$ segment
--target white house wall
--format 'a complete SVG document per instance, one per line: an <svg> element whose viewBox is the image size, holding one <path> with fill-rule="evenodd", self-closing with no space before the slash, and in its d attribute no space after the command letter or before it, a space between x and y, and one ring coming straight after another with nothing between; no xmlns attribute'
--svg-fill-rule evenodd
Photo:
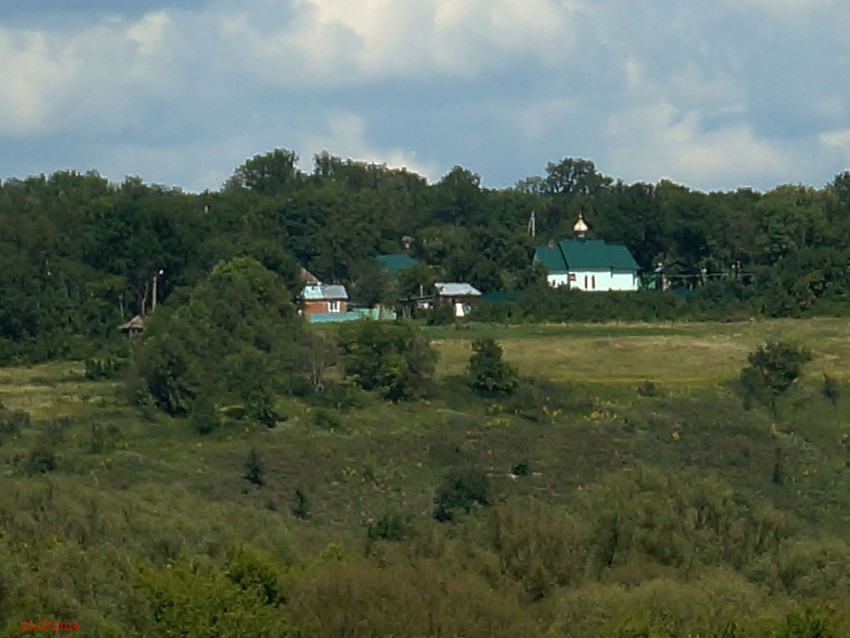
<svg viewBox="0 0 850 638"><path fill-rule="evenodd" d="M637 277L632 273L611 272L607 271L577 271L566 274L548 274L548 281L551 287L569 286L570 288L588 291L636 291L638 287Z"/></svg>
<svg viewBox="0 0 850 638"><path fill-rule="evenodd" d="M554 287L569 286L568 273L558 273L556 274L550 274L546 277L550 286Z"/></svg>

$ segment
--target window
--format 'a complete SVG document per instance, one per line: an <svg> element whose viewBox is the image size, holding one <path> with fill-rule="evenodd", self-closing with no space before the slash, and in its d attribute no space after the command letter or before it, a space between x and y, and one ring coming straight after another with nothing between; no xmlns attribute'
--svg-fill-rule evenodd
<svg viewBox="0 0 850 638"><path fill-rule="evenodd" d="M328 301L328 312L333 313L339 313L340 311L340 303L337 299L332 301Z"/></svg>
<svg viewBox="0 0 850 638"><path fill-rule="evenodd" d="M592 287L595 291L596 287L595 275L591 277L591 281Z"/></svg>

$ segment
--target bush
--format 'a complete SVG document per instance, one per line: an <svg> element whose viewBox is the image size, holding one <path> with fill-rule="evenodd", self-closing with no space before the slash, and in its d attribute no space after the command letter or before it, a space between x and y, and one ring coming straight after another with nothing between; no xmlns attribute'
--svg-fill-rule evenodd
<svg viewBox="0 0 850 638"><path fill-rule="evenodd" d="M491 501L489 480L485 473L477 469L465 469L451 472L445 476L437 491L434 499L435 509L433 515L434 519L440 522L446 522L455 520L458 513L469 513L474 505L488 506Z"/></svg>
<svg viewBox="0 0 850 638"><path fill-rule="evenodd" d="M30 452L25 463L25 468L26 473L31 475L38 474L44 474L56 470L58 466L58 458L56 453L53 448L43 443L38 443Z"/></svg>
<svg viewBox="0 0 850 638"><path fill-rule="evenodd" d="M65 417L51 419L44 424L43 429L42 436L45 442L49 445L63 444L66 440L66 433L71 424L71 420Z"/></svg>
<svg viewBox="0 0 850 638"><path fill-rule="evenodd" d="M339 429L341 425L341 420L339 414L333 410L325 408L315 408L312 413L314 423L320 428L331 431Z"/></svg>
<svg viewBox="0 0 850 638"><path fill-rule="evenodd" d="M516 463L511 466L511 474L515 476L526 476L530 474L530 466L529 462L524 460Z"/></svg>
<svg viewBox="0 0 850 638"><path fill-rule="evenodd" d="M30 426L31 422L31 417L28 412L21 410L9 410L0 402L0 436L8 436L15 437L19 436L23 429Z"/></svg>
<svg viewBox="0 0 850 638"><path fill-rule="evenodd" d="M303 488L297 488L294 493L295 499L292 509L292 514L300 520L305 520L309 518L310 514L309 500L306 493Z"/></svg>
<svg viewBox="0 0 850 638"><path fill-rule="evenodd" d="M824 372L823 377L822 393L824 397L834 405L832 406L837 406L841 392L840 383L836 378L831 376Z"/></svg>
<svg viewBox="0 0 850 638"><path fill-rule="evenodd" d="M88 379L96 380L105 379L119 379L129 363L126 359L110 356L103 359L87 359L85 362L85 369L84 376Z"/></svg>
<svg viewBox="0 0 850 638"><path fill-rule="evenodd" d="M191 429L201 435L206 435L211 433L218 429L221 425L221 420L218 412L214 404L205 393L196 398L192 405L189 421Z"/></svg>
<svg viewBox="0 0 850 638"><path fill-rule="evenodd" d="M437 358L437 354L417 327L410 322L402 321L392 323L364 320L344 325L342 329L341 346L345 375L364 390L380 392L383 397L395 402L419 396L424 392L433 376Z"/></svg>
<svg viewBox="0 0 850 638"><path fill-rule="evenodd" d="M366 547L365 552L368 557L375 543L381 541L391 541L395 542L403 540L410 534L412 529L408 520L396 513L385 513L376 520L367 524L366 537Z"/></svg>
<svg viewBox="0 0 850 638"><path fill-rule="evenodd" d="M810 350L777 341L769 341L748 355L748 365L741 370L740 382L746 401L757 400L769 408L774 417L778 415L777 400L781 395L785 394L801 375L803 366L813 359Z"/></svg>
<svg viewBox="0 0 850 638"><path fill-rule="evenodd" d="M455 320L454 310L451 304L439 304L421 313L425 316L426 325L432 326L441 325L451 325Z"/></svg>
<svg viewBox="0 0 850 638"><path fill-rule="evenodd" d="M516 387L518 382L518 375L515 368L502 360L502 350L498 343L492 338L481 338L475 340L472 345L473 353L468 362L469 385L479 396L490 397L512 394Z"/></svg>
<svg viewBox="0 0 850 638"><path fill-rule="evenodd" d="M92 422L90 433L90 444L89 448L91 453L96 454L101 454L105 452L107 447L107 435L106 428L100 423Z"/></svg>
<svg viewBox="0 0 850 638"><path fill-rule="evenodd" d="M244 478L253 484L260 486L264 485L264 464L260 454L256 448L252 447L249 452L248 456L245 463L245 471Z"/></svg>
<svg viewBox="0 0 850 638"><path fill-rule="evenodd" d="M639 396L649 398L660 396L661 392L660 387L654 382L650 380L646 380L637 386L637 392Z"/></svg>

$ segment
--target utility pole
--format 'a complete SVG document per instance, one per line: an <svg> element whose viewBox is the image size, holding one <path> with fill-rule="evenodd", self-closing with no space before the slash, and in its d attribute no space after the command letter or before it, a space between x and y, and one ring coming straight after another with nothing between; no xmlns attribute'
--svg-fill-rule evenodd
<svg viewBox="0 0 850 638"><path fill-rule="evenodd" d="M164 275L164 269L160 269L153 275L152 282L152 293L151 314L155 311L157 300L157 285L158 277Z"/></svg>
<svg viewBox="0 0 850 638"><path fill-rule="evenodd" d="M536 235L536 214L534 210L532 210L527 227L527 231L533 239Z"/></svg>

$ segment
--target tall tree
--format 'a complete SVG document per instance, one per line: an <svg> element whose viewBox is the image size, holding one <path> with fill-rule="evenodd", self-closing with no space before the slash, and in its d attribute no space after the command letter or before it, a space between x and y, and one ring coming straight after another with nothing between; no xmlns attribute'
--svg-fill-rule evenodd
<svg viewBox="0 0 850 638"><path fill-rule="evenodd" d="M260 195L269 196L277 195L299 185L304 177L302 172L297 168L298 156L292 151L278 148L271 152L263 155L257 155L247 161L237 169L225 185L225 190L248 189Z"/></svg>

